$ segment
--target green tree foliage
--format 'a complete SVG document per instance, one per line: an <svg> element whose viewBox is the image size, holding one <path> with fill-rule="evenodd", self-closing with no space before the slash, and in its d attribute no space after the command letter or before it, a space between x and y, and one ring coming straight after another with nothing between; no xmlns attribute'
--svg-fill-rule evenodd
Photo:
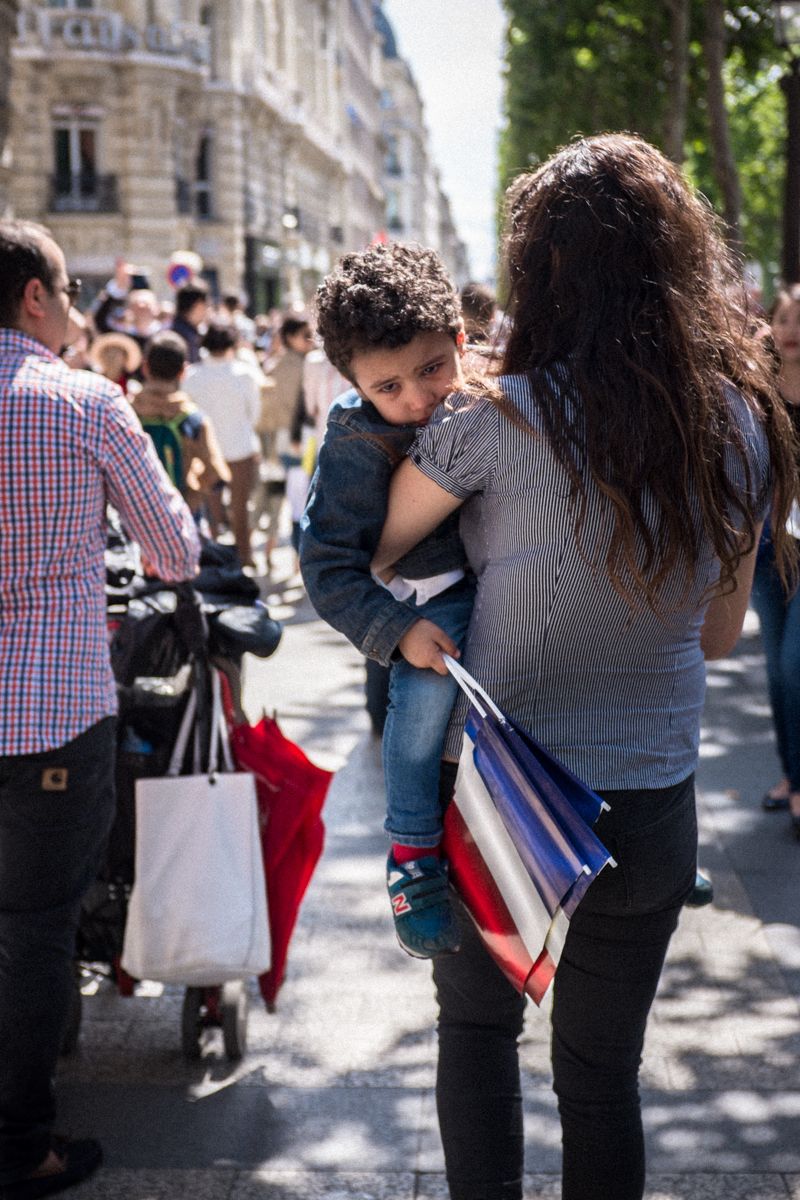
<svg viewBox="0 0 800 1200"><path fill-rule="evenodd" d="M726 88L732 140L744 199L742 214L742 238L745 255L762 263L767 279L774 279L779 273L781 227L785 162L785 103L778 84L783 68L774 65L751 71L745 67L740 52L730 56L726 65ZM687 142L685 166L690 177L714 204L719 203L711 168L709 143L697 114Z"/></svg>
<svg viewBox="0 0 800 1200"><path fill-rule="evenodd" d="M673 98L670 91L670 0L504 0L508 21L506 60L506 122L500 145L500 180L502 188L520 171L529 169L576 135L614 129L634 131L663 147L667 114ZM785 111L779 84L785 57L775 45L769 0L727 1L726 8L727 43L724 76L729 127L743 195L741 224L744 254L758 259L772 276L779 257ZM703 48L706 9L705 0L691 0L685 164L693 180L717 207L722 204L713 172L707 99L708 71Z"/></svg>
<svg viewBox="0 0 800 1200"><path fill-rule="evenodd" d="M508 14L506 97L508 122L502 140L501 164L504 180L540 161L574 135L610 129L633 129L652 139L659 134L663 110L663 88L654 84L653 72L646 67L659 59L666 27L664 10L650 0L627 0L623 3L599 3L595 0L505 0Z"/></svg>

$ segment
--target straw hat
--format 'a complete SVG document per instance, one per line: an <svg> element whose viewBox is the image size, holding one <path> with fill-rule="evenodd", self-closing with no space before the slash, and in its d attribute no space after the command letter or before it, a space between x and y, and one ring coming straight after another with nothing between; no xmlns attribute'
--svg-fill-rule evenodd
<svg viewBox="0 0 800 1200"><path fill-rule="evenodd" d="M129 375L138 369L142 361L142 353L136 341L125 334L112 332L99 335L92 344L89 353L89 360L95 370L102 371L105 351L112 349L118 349L123 351L125 355L124 371Z"/></svg>

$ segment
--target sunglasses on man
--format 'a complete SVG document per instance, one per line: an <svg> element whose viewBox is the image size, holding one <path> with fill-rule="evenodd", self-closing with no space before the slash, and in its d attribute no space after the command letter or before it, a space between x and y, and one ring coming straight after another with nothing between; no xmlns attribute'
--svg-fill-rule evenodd
<svg viewBox="0 0 800 1200"><path fill-rule="evenodd" d="M82 286L82 281L78 278L71 278L61 290L68 296L71 305L75 304L80 294Z"/></svg>

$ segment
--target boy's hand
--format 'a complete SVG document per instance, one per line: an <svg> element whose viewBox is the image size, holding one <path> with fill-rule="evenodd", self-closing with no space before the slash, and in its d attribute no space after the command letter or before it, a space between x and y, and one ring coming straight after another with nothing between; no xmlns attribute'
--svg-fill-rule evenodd
<svg viewBox="0 0 800 1200"><path fill-rule="evenodd" d="M459 649L451 637L430 620L420 619L403 635L398 644L398 648L405 659L413 666L421 669L430 668L442 675L448 674L441 654L446 653L457 660L460 656Z"/></svg>

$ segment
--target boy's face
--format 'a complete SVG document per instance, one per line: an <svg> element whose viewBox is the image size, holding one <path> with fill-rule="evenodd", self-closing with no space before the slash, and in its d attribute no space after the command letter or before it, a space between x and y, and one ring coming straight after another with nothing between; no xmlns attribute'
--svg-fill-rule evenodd
<svg viewBox="0 0 800 1200"><path fill-rule="evenodd" d="M393 425L426 424L436 407L463 382L461 367L463 334L458 342L447 332L421 332L404 346L391 349L379 347L354 353L351 360L351 375L360 394L372 403L386 422Z"/></svg>

